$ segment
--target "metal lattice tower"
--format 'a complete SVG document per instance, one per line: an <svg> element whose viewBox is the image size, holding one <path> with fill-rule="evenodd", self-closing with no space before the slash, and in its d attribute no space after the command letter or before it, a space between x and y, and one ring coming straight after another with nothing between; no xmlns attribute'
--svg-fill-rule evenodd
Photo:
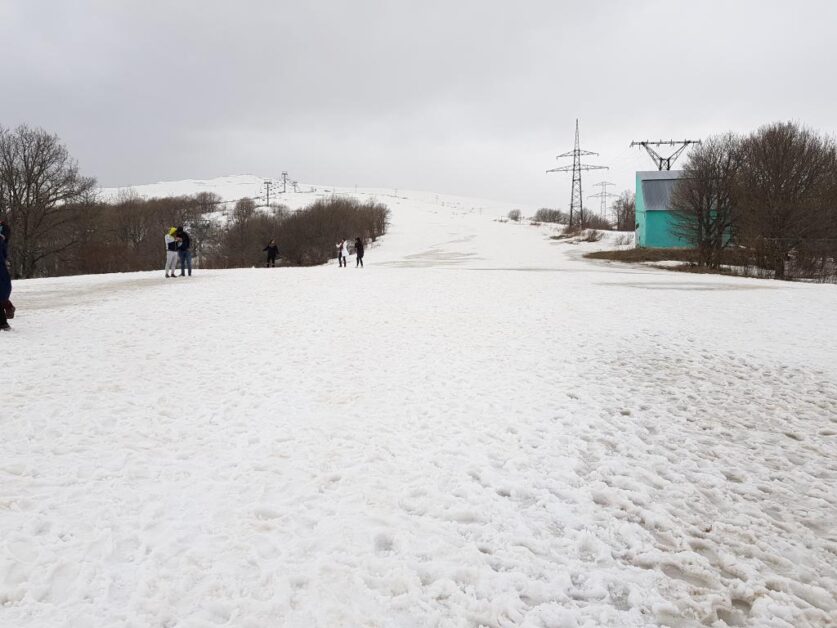
<svg viewBox="0 0 837 628"><path fill-rule="evenodd" d="M264 184L266 191L266 207L270 208L270 190L272 185L272 181L268 180L264 180Z"/></svg>
<svg viewBox="0 0 837 628"><path fill-rule="evenodd" d="M673 163L690 144L701 144L701 140L687 140L677 141L673 140L665 141L632 141L630 146L642 146L649 154L657 167L659 171L670 170ZM665 145L678 147L675 151L665 158L650 147L653 146L661 146Z"/></svg>
<svg viewBox="0 0 837 628"><path fill-rule="evenodd" d="M616 184L606 181L602 181L594 185L594 187L602 187L601 192L593 195L589 195L588 198L601 198L600 215L606 219L607 213L608 198L618 198L617 194L610 193L606 190L608 186L613 186Z"/></svg>
<svg viewBox="0 0 837 628"><path fill-rule="evenodd" d="M575 141L573 150L556 156L556 160L568 157L572 157L573 161L572 166L563 166L545 171L548 173L555 172L572 172L572 186L570 208L570 227L572 227L574 215L577 209L580 227L584 227L584 214L582 188L582 171L601 169L607 169L607 167L593 165L581 164L581 156L598 155L597 153L580 149L579 130L578 118L576 120Z"/></svg>

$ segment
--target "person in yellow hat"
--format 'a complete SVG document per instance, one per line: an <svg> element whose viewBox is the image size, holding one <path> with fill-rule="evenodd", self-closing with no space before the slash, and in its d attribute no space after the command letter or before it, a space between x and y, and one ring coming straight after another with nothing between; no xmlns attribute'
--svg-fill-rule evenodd
<svg viewBox="0 0 837 628"><path fill-rule="evenodd" d="M176 227L170 227L164 237L166 248L165 278L176 277L175 273L178 257L178 252L176 236L177 231Z"/></svg>

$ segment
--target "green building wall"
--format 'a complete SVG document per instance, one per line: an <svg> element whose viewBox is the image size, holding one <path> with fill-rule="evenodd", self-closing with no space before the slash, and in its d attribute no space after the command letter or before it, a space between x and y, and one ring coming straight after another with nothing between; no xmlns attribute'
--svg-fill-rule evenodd
<svg viewBox="0 0 837 628"><path fill-rule="evenodd" d="M636 246L648 248L685 248L690 246L689 241L676 235L673 228L675 223L674 214L667 206L668 197L655 199L656 203L651 208L645 197L645 187L643 181L661 182L666 181L673 181L679 178L680 171L650 171L650 172L636 172Z"/></svg>

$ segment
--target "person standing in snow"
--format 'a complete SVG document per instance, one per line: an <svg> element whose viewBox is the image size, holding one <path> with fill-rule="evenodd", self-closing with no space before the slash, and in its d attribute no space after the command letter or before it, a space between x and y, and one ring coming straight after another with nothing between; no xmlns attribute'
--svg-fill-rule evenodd
<svg viewBox="0 0 837 628"><path fill-rule="evenodd" d="M349 254L347 242L344 238L341 243L340 253L342 260L343 267L347 267L347 263Z"/></svg>
<svg viewBox="0 0 837 628"><path fill-rule="evenodd" d="M275 239L271 239L267 246L262 250L267 252L267 263L266 267L275 267L275 263L278 255L278 247L276 243Z"/></svg>
<svg viewBox="0 0 837 628"><path fill-rule="evenodd" d="M355 243L356 267L363 267L364 246L363 241L360 237L357 237Z"/></svg>
<svg viewBox="0 0 837 628"><path fill-rule="evenodd" d="M0 234L5 240L7 246L8 248L9 243L11 230L8 224L5 219L0 219Z"/></svg>
<svg viewBox="0 0 837 628"><path fill-rule="evenodd" d="M338 261L339 266L342 267L344 263L344 261L342 251L342 242L338 242L336 245Z"/></svg>
<svg viewBox="0 0 837 628"><path fill-rule="evenodd" d="M164 236L164 240L166 248L165 278L176 277L175 273L178 257L178 253L177 248L178 244L176 238L177 229L171 226Z"/></svg>
<svg viewBox="0 0 837 628"><path fill-rule="evenodd" d="M184 276L186 270L188 267L188 275L191 276L192 272L191 237L182 227L178 227L176 238L178 243L177 250L181 268L180 276Z"/></svg>
<svg viewBox="0 0 837 628"><path fill-rule="evenodd" d="M0 234L0 330L5 331L11 330L7 320L7 311L13 312L13 307L10 300L12 288L11 278L7 263L7 239L5 235Z"/></svg>

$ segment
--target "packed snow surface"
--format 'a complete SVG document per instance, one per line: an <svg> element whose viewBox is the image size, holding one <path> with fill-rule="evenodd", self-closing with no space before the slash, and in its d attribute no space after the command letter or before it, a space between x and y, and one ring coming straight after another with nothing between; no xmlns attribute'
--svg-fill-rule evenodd
<svg viewBox="0 0 837 628"><path fill-rule="evenodd" d="M363 190L392 209L392 230L367 250L366 266L195 271L193 278L165 279L159 272L16 281L14 330L0 336L4 360L0 428L0 625L6 627L78 626L185 627L223 626L538 627L671 625L827 626L837 623L837 314L836 287L679 273L582 259L581 252L604 245L550 240L548 228L496 221L510 206L419 193ZM305 204L302 191L289 204Z"/></svg>

